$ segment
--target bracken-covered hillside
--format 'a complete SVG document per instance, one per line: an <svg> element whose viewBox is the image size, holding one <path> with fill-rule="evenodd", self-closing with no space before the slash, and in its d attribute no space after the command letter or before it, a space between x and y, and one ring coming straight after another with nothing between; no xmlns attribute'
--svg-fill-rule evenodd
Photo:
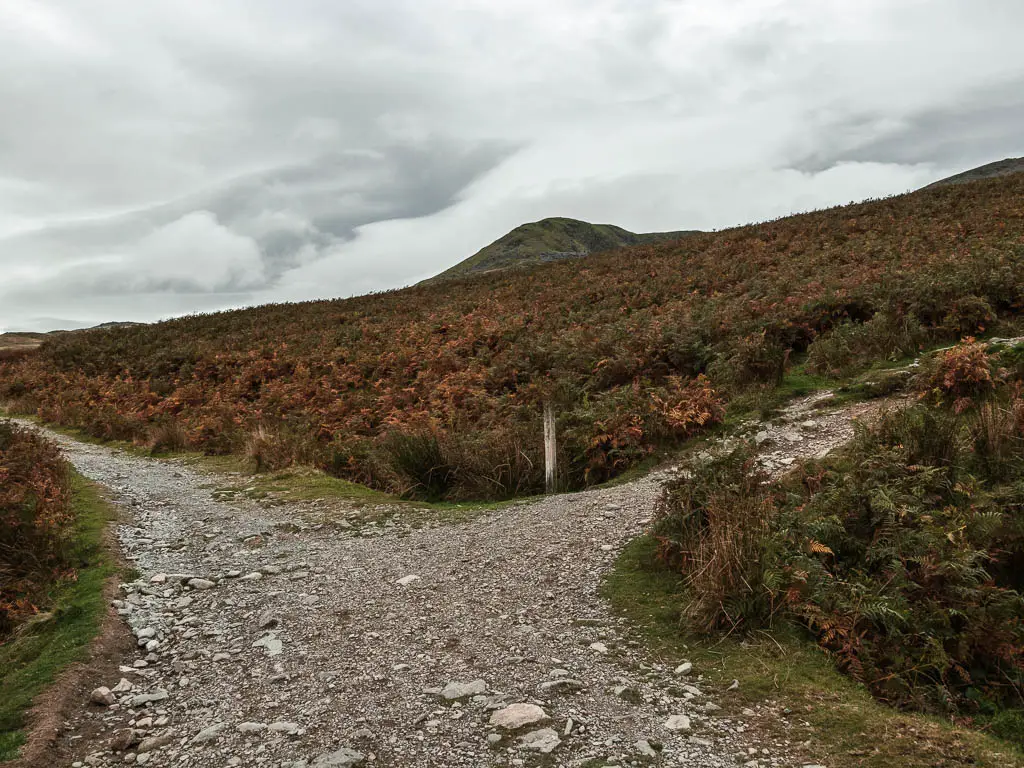
<svg viewBox="0 0 1024 768"><path fill-rule="evenodd" d="M0 364L0 397L9 407L102 436L217 452L245 451L261 467L303 462L373 486L430 498L501 497L542 488L541 402L548 398L557 404L563 488L603 481L641 460L657 447L673 444L721 417L723 406L740 391L777 382L788 365L806 353L809 368L824 374L845 372L875 358L911 353L927 342L979 333L1024 307L1024 175L1019 174L798 216L524 271L501 272L346 300L270 306L175 320L159 324L62 337Z"/></svg>

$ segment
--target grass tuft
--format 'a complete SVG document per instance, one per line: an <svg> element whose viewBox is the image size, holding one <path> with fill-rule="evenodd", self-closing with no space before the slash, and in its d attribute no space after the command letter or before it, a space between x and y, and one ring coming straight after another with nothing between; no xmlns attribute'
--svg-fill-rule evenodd
<svg viewBox="0 0 1024 768"><path fill-rule="evenodd" d="M26 716L35 698L71 664L84 658L88 647L99 631L105 608L104 584L116 570L103 548L104 529L114 516L112 508L93 485L77 474L72 473L72 503L76 516L71 547L71 561L77 563L76 578L63 580L53 586L49 595L50 609L44 618L30 622L0 646L0 762L15 759L25 738Z"/></svg>

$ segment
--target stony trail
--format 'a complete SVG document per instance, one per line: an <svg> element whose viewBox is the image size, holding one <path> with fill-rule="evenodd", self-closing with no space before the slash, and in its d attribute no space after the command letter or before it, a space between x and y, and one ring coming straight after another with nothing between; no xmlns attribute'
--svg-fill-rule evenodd
<svg viewBox="0 0 1024 768"><path fill-rule="evenodd" d="M53 435L81 473L106 486L133 522L116 529L121 548L140 575L114 604L137 639L137 651L93 683L110 689L69 715L58 741L64 765L148 764L154 766L390 766L629 765L636 761L692 766L798 766L810 762L785 743L764 742L750 722L723 715L716 702L729 693L712 689L680 659L653 659L599 597L599 585L623 546L644 529L669 470L627 484L511 505L463 522L415 527L399 515L382 524L314 523L297 507L218 501L211 489L217 482L173 460L153 460ZM821 395L798 401L771 425L750 425L748 436L759 441L767 468L781 472L795 459L828 452L852 434L851 420L879 407L876 402L823 412Z"/></svg>

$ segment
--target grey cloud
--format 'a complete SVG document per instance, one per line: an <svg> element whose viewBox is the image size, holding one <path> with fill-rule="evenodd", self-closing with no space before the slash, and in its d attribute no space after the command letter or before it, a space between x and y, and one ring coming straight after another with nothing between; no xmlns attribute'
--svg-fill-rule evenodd
<svg viewBox="0 0 1024 768"><path fill-rule="evenodd" d="M425 216L449 206L459 191L511 153L507 144L493 142L464 148L442 139L412 145L383 147L373 151L337 153L308 161L250 174L186 198L107 219L64 224L0 241L0 262L21 260L28 254L45 254L49 264L68 263L60 276L46 282L43 291L59 291L61 283L99 295L151 291L191 293L203 289L223 291L269 287L288 268L317 259L324 249L349 241L359 226L386 219ZM184 219L197 210L209 212L218 225L238 237L251 240L262 266L255 282L251 273L212 283L197 279L167 279L155 263L152 277L146 275L145 265L131 258L119 265L104 262L112 252L130 257L145 249L145 236ZM181 248L194 248L194 244L183 242ZM175 258L169 251L162 258Z"/></svg>
<svg viewBox="0 0 1024 768"><path fill-rule="evenodd" d="M961 102L917 111L905 116L878 114L850 116L840 122L831 122L822 133L822 146L813 153L797 159L792 166L801 170L819 171L842 162L880 162L902 164L933 163L947 168L970 167L1021 153L1024 149L1024 77L1003 85L984 89Z"/></svg>
<svg viewBox="0 0 1024 768"><path fill-rule="evenodd" d="M853 14L847 4L805 0L699 2L695 0L524 0L505 4L485 0L225 0L79 1L37 0L0 4L0 268L0 327L80 320L143 319L262 301L337 295L400 286L454 263L523 221L563 214L647 230L718 227L920 186L942 174L1024 151L1024 49L1018 44L1024 6L995 0L934 0L914 3L862 0Z"/></svg>

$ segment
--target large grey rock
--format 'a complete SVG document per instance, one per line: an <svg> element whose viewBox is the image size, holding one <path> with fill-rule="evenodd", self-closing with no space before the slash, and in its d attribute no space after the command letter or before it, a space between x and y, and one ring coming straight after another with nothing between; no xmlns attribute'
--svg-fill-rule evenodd
<svg viewBox="0 0 1024 768"><path fill-rule="evenodd" d="M283 650L283 642L272 633L259 639L252 644L252 647L264 647L268 656L276 656L281 654Z"/></svg>
<svg viewBox="0 0 1024 768"><path fill-rule="evenodd" d="M658 756L658 752L653 748L648 740L639 740L635 745L638 752L643 756L656 759Z"/></svg>
<svg viewBox="0 0 1024 768"><path fill-rule="evenodd" d="M483 679L479 679L466 683L450 682L441 689L440 696L447 700L456 700L486 693L487 687L486 683Z"/></svg>
<svg viewBox="0 0 1024 768"><path fill-rule="evenodd" d="M222 731L226 728L226 723L216 723L202 730L193 737L192 742L196 744L211 742L217 739Z"/></svg>
<svg viewBox="0 0 1024 768"><path fill-rule="evenodd" d="M323 754L316 758L313 763L314 768L348 768L359 765L365 760L364 755L356 751L343 747L333 752Z"/></svg>
<svg viewBox="0 0 1024 768"><path fill-rule="evenodd" d="M127 706L132 708L144 706L146 704L166 700L169 694L166 690L158 690L151 693L141 694L135 696L131 698L126 702Z"/></svg>
<svg viewBox="0 0 1024 768"><path fill-rule="evenodd" d="M678 714L670 716L663 726L668 730L674 732L689 731L691 727L690 719L685 715Z"/></svg>
<svg viewBox="0 0 1024 768"><path fill-rule="evenodd" d="M123 677L122 677L117 685L111 690L115 693L125 693L133 690L134 686L130 681Z"/></svg>
<svg viewBox="0 0 1024 768"><path fill-rule="evenodd" d="M579 680L571 678L558 678L560 679L545 681L539 684L540 690L551 693L570 693L582 690L585 686L583 682Z"/></svg>
<svg viewBox="0 0 1024 768"><path fill-rule="evenodd" d="M203 591L211 589L216 586L215 582L206 579L198 578L193 578L188 581L188 586L195 590Z"/></svg>
<svg viewBox="0 0 1024 768"><path fill-rule="evenodd" d="M144 739L139 745L137 749L137 754L143 754L151 752L159 748L170 744L173 737L169 734L164 735L155 736Z"/></svg>
<svg viewBox="0 0 1024 768"><path fill-rule="evenodd" d="M90 695L90 701L95 704L102 706L109 706L116 703L116 698L108 687L102 686L94 689Z"/></svg>
<svg viewBox="0 0 1024 768"><path fill-rule="evenodd" d="M526 703L515 703L493 713L489 721L490 725L512 730L516 730L524 727L549 720L547 713L538 705Z"/></svg>
<svg viewBox="0 0 1024 768"><path fill-rule="evenodd" d="M526 734L520 738L520 744L523 748L539 752L543 754L548 754L558 747L561 742L558 734L554 729L548 728L544 728Z"/></svg>

